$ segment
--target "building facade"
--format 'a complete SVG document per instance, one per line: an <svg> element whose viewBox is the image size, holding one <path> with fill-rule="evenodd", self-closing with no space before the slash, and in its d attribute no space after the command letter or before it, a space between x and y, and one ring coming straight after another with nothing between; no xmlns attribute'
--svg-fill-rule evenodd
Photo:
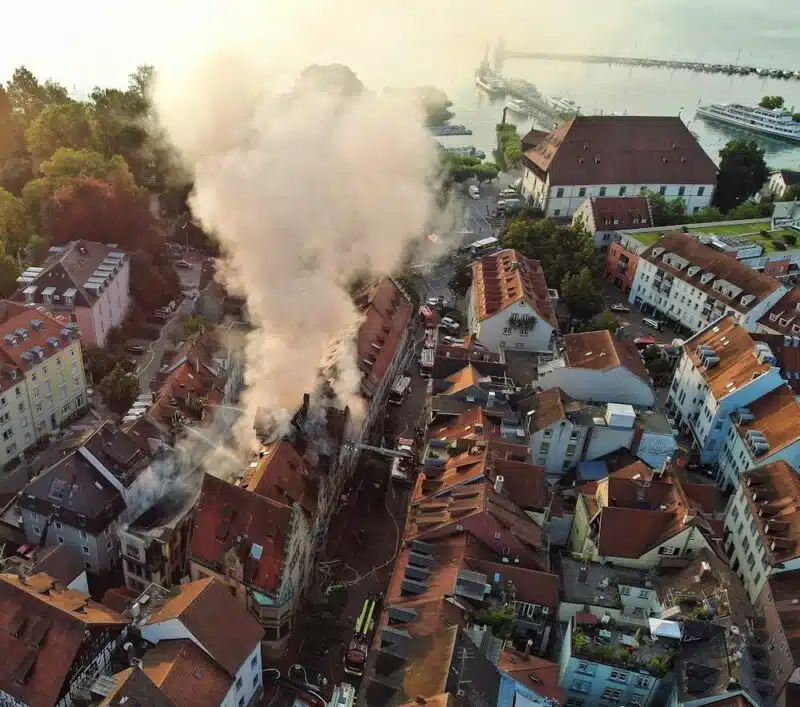
<svg viewBox="0 0 800 707"><path fill-rule="evenodd" d="M103 347L112 328L121 325L130 309L130 256L115 246L88 241L75 241L63 246L51 247L48 257L42 267L28 267L17 280L20 286L12 299L23 304L39 304L77 324L87 345Z"/></svg>
<svg viewBox="0 0 800 707"><path fill-rule="evenodd" d="M615 240L616 233L622 230L652 227L652 219L648 200L646 196L631 196L623 197L589 197L576 209L572 221L573 228L582 227L592 235L597 249L608 249Z"/></svg>
<svg viewBox="0 0 800 707"><path fill-rule="evenodd" d="M688 213L694 213L711 204L716 184L716 167L680 119L673 117L615 116L578 116L560 125L533 148L524 153L523 195L535 206L541 208L548 217L572 217L587 198L646 196L649 191L669 199L682 198Z"/></svg>

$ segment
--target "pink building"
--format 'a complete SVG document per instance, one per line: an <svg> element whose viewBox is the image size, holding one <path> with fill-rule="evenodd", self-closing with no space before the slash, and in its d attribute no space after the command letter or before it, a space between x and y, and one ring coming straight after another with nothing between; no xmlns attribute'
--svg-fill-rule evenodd
<svg viewBox="0 0 800 707"><path fill-rule="evenodd" d="M124 321L130 306L129 280L130 274L130 257L128 253L118 250L116 246L87 241L75 241L63 246L52 247L46 260L41 267L28 267L16 281L21 285L11 299L24 304L42 304L55 313L69 315L71 321L77 323L86 345L104 347L110 328L120 325Z"/></svg>

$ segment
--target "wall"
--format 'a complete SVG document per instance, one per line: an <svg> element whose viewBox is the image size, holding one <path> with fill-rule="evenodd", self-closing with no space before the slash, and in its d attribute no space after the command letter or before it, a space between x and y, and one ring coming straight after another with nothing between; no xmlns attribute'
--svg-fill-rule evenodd
<svg viewBox="0 0 800 707"><path fill-rule="evenodd" d="M633 284L639 259L637 255L626 249L619 243L614 242L609 244L605 260L605 277L610 280L625 293L629 292ZM629 258L627 264L620 262L623 257Z"/></svg>
<svg viewBox="0 0 800 707"><path fill-rule="evenodd" d="M664 198L669 199L683 198L687 213L692 214L710 205L714 190L714 184L699 185L625 184L593 185L555 185L548 183L546 212L546 216L559 217L572 216L586 198L595 197L641 196L649 192L660 193L662 186L666 187ZM561 189L561 196L557 195ZM682 188L684 193L680 194Z"/></svg>
<svg viewBox="0 0 800 707"><path fill-rule="evenodd" d="M126 257L122 266L94 303L91 309L92 315L92 326L96 344L100 347L105 346L109 330L113 327L120 325L124 320L130 305L129 287L130 269L130 257Z"/></svg>
<svg viewBox="0 0 800 707"><path fill-rule="evenodd" d="M580 460L587 428L574 426L569 420L558 421L547 427L539 430L532 434L530 440L531 457L534 464L544 467L546 476L551 477L550 482L555 478L560 478L566 470L563 465L572 466ZM567 447L575 446L572 456L567 456Z"/></svg>
<svg viewBox="0 0 800 707"><path fill-rule="evenodd" d="M559 387L570 396L579 400L601 403L614 402L644 407L654 406L655 398L649 384L622 366L604 370L585 369L565 366L561 368L554 368L538 380L537 384L543 389Z"/></svg>
<svg viewBox="0 0 800 707"><path fill-rule="evenodd" d="M609 556L602 559L613 561L615 565L637 569L647 569L656 567L661 564L662 557L694 557L701 549L711 549L702 534L696 527L690 526L666 541L653 548L638 558L613 557ZM679 548L678 554L662 555L662 548Z"/></svg>
<svg viewBox="0 0 800 707"><path fill-rule="evenodd" d="M737 427L731 423L728 427L728 432L725 437L718 459L717 482L719 487L733 489L738 485L739 474L752 468L783 460L790 464L793 468L797 468L800 463L800 429L798 429L795 440L777 450L754 459L744 440L738 432Z"/></svg>
<svg viewBox="0 0 800 707"><path fill-rule="evenodd" d="M260 645L257 644L239 668L230 689L222 703L222 707L237 707L241 704L248 705L253 697L262 690L262 670Z"/></svg>
<svg viewBox="0 0 800 707"><path fill-rule="evenodd" d="M549 352L551 348L551 343L554 327L540 317L538 313L524 302L520 301L482 321L476 323L473 329L481 342L492 351L497 351L502 347L509 349L521 349L530 351ZM520 328L509 328L508 322L512 314L523 315L533 315L537 318L534 328L524 333ZM471 320L476 320L474 314Z"/></svg>
<svg viewBox="0 0 800 707"><path fill-rule="evenodd" d="M19 378L7 381L9 386L0 396L0 431L2 438L0 445L0 463L5 464L21 455L24 451L35 443L37 439L25 379Z"/></svg>
<svg viewBox="0 0 800 707"><path fill-rule="evenodd" d="M580 495L577 501L572 524L568 540L568 550L575 553L582 553L589 526L590 519L588 513L588 509L582 495Z"/></svg>
<svg viewBox="0 0 800 707"><path fill-rule="evenodd" d="M635 669L622 669L572 656L568 660L559 685L566 691L566 698L572 697L583 700L582 707L604 707L611 704L627 705L632 704L631 699L634 695L639 697L641 707L650 707L655 704L655 694L660 683L658 678L641 674ZM618 700L608 701L603 699L604 691L608 689L621 692Z"/></svg>
<svg viewBox="0 0 800 707"><path fill-rule="evenodd" d="M91 574L96 575L111 570L116 564L118 557L117 546L117 523L113 522L99 534L95 536L81 529L56 520L49 526L45 545L64 544L71 548L82 558L87 571ZM47 520L46 516L27 509L20 509L22 515L26 541L32 544L38 543Z"/></svg>

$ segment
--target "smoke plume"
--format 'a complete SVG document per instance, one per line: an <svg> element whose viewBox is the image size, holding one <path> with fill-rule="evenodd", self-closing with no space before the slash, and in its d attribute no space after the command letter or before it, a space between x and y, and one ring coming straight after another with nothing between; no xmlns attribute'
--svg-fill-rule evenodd
<svg viewBox="0 0 800 707"><path fill-rule="evenodd" d="M396 271L410 242L423 236L432 213L432 190L436 161L435 145L425 130L420 107L411 101L367 91L355 95L338 85L325 85L318 75L284 92L272 73L246 51L225 51L205 58L195 69L180 73L180 86L165 79L155 90L159 119L194 177L193 214L220 239L225 254L218 273L229 290L246 296L248 313L254 328L246 342L245 410L239 434L249 436L257 409L270 410L279 423L285 422L307 392L316 386L321 365L334 346L337 375L332 387L342 403L353 404L360 378L352 339L344 336L360 318L346 287L357 273L386 274Z"/></svg>

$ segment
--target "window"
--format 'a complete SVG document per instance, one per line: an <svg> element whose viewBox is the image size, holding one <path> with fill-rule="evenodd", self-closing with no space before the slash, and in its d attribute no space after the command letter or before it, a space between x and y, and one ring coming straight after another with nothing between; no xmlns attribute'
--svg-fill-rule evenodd
<svg viewBox="0 0 800 707"><path fill-rule="evenodd" d="M107 551L112 551L113 547L113 544L112 540L108 539L106 545Z"/></svg>
<svg viewBox="0 0 800 707"><path fill-rule="evenodd" d="M606 196L606 188L605 186L601 186L599 192L599 196L604 197L602 196Z"/></svg>
<svg viewBox="0 0 800 707"><path fill-rule="evenodd" d="M580 693L585 694L589 694L591 687L591 681L577 679L573 681L573 682L570 688L571 691Z"/></svg>
<svg viewBox="0 0 800 707"><path fill-rule="evenodd" d="M88 546L82 546L82 550L84 554L89 554L90 552L90 550Z"/></svg>
<svg viewBox="0 0 800 707"><path fill-rule="evenodd" d="M549 451L549 443L542 443L541 447L540 448L540 455L546 455Z"/></svg>
<svg viewBox="0 0 800 707"><path fill-rule="evenodd" d="M678 555L680 551L679 548L675 548L666 546L668 547L660 547L658 554L670 556L674 555Z"/></svg>
<svg viewBox="0 0 800 707"><path fill-rule="evenodd" d="M760 576L760 572L756 572L756 573L753 578L753 584L757 587L759 582L761 578Z"/></svg>
<svg viewBox="0 0 800 707"><path fill-rule="evenodd" d="M91 572L92 566L91 562L86 561L84 564L85 564L86 569L90 570Z"/></svg>
<svg viewBox="0 0 800 707"><path fill-rule="evenodd" d="M64 544L64 540L63 536L57 536L57 540L59 544Z"/></svg>
<svg viewBox="0 0 800 707"><path fill-rule="evenodd" d="M62 412L64 414L66 414L70 412L70 406L71 405L67 404L63 407Z"/></svg>
<svg viewBox="0 0 800 707"><path fill-rule="evenodd" d="M81 539L87 539L87 533L81 529L80 534Z"/></svg>
<svg viewBox="0 0 800 707"><path fill-rule="evenodd" d="M637 681L637 687L644 689L649 689L651 681L650 678L644 676L640 676Z"/></svg>
<svg viewBox="0 0 800 707"><path fill-rule="evenodd" d="M648 192L648 190L646 186L642 186L639 192L640 196L646 196Z"/></svg>
<svg viewBox="0 0 800 707"><path fill-rule="evenodd" d="M619 189L619 196L625 196L627 189L627 187L625 186L621 186Z"/></svg>
<svg viewBox="0 0 800 707"><path fill-rule="evenodd" d="M560 216L561 214L561 209L555 209L554 212L554 216Z"/></svg>
<svg viewBox="0 0 800 707"><path fill-rule="evenodd" d="M37 380L37 376L35 372L31 374L31 378L32 382L36 382Z"/></svg>
<svg viewBox="0 0 800 707"><path fill-rule="evenodd" d="M596 672L596 665L592 663L584 662L580 662L578 666L578 672L590 676L594 676Z"/></svg>
<svg viewBox="0 0 800 707"><path fill-rule="evenodd" d="M603 699L609 702L614 703L618 703L621 697L622 691L611 688L605 688L603 692Z"/></svg>
<svg viewBox="0 0 800 707"><path fill-rule="evenodd" d="M243 695L239 700L238 703L238 707L244 707L245 700Z"/></svg>
<svg viewBox="0 0 800 707"><path fill-rule="evenodd" d="M610 679L615 681L620 682L626 683L628 679L629 675L627 672L619 670L612 670L610 675Z"/></svg>
<svg viewBox="0 0 800 707"><path fill-rule="evenodd" d="M543 437L546 439L550 439L552 436L552 430L550 429L546 429L543 434Z"/></svg>
<svg viewBox="0 0 800 707"><path fill-rule="evenodd" d="M20 398L22 394L21 389L19 386L15 388L16 396Z"/></svg>
<svg viewBox="0 0 800 707"><path fill-rule="evenodd" d="M577 698L573 697L569 697L566 702L565 707L584 707L584 700Z"/></svg>
<svg viewBox="0 0 800 707"><path fill-rule="evenodd" d="M243 686L243 682L241 676L239 676L236 681L236 687L237 691L241 691Z"/></svg>
<svg viewBox="0 0 800 707"><path fill-rule="evenodd" d="M634 694L629 697L629 703L630 707L641 707L642 703L640 696Z"/></svg>
<svg viewBox="0 0 800 707"><path fill-rule="evenodd" d="M694 208L693 206L692 213L694 214L698 213L700 209L700 207L695 206Z"/></svg>
<svg viewBox="0 0 800 707"><path fill-rule="evenodd" d="M659 194L663 197L666 193L666 186L661 186L659 190Z"/></svg>
<svg viewBox="0 0 800 707"><path fill-rule="evenodd" d="M750 531L753 535L756 531L757 526L755 518L751 519L750 527Z"/></svg>
<svg viewBox="0 0 800 707"><path fill-rule="evenodd" d="M511 334L511 328L507 327L503 329L503 336L510 336Z"/></svg>
<svg viewBox="0 0 800 707"><path fill-rule="evenodd" d="M257 664L258 660L258 658L257 654L254 654L250 662L251 668L255 668Z"/></svg>
<svg viewBox="0 0 800 707"><path fill-rule="evenodd" d="M585 187L581 187L579 190L579 197L585 197L586 195L586 189Z"/></svg>
<svg viewBox="0 0 800 707"><path fill-rule="evenodd" d="M576 450L576 446L578 445L572 444L568 444L566 448L566 456L568 457L572 457Z"/></svg>
<svg viewBox="0 0 800 707"><path fill-rule="evenodd" d="M684 196L685 194L685 188L684 186L680 186L678 192L678 196Z"/></svg>
<svg viewBox="0 0 800 707"><path fill-rule="evenodd" d="M126 543L125 549L125 553L132 557L139 559L139 549Z"/></svg>
<svg viewBox="0 0 800 707"><path fill-rule="evenodd" d="M252 680L253 687L254 689L258 687L259 681L259 675L257 674L253 676L253 682Z"/></svg>
<svg viewBox="0 0 800 707"><path fill-rule="evenodd" d="M705 187L703 186L698 187L697 196L703 196L705 191Z"/></svg>
<svg viewBox="0 0 800 707"><path fill-rule="evenodd" d="M537 458L537 465L540 466L545 466L547 459L546 461L546 457L541 457Z"/></svg>
<svg viewBox="0 0 800 707"><path fill-rule="evenodd" d="M619 586L619 591L622 596L629 596L631 593L631 588L628 586Z"/></svg>
<svg viewBox="0 0 800 707"><path fill-rule="evenodd" d="M499 532L495 532L494 535L494 539L499 541L501 538L501 533Z"/></svg>
<svg viewBox="0 0 800 707"><path fill-rule="evenodd" d="M649 590L647 589L640 589L638 597L641 599L648 599L649 597Z"/></svg>
<svg viewBox="0 0 800 707"><path fill-rule="evenodd" d="M564 189L562 188L558 188L557 190L556 197L558 198L562 198L564 195Z"/></svg>

